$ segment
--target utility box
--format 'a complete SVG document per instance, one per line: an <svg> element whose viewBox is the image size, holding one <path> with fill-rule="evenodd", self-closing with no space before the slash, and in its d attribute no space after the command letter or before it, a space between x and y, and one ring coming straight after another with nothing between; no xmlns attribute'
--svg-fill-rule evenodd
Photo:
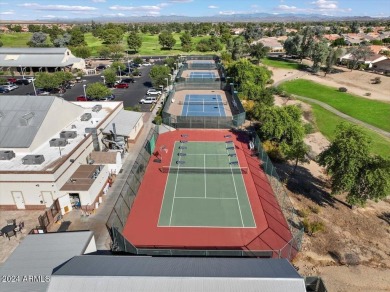
<svg viewBox="0 0 390 292"><path fill-rule="evenodd" d="M45 160L43 155L27 155L22 158L22 163L25 165L38 165L42 164Z"/></svg>

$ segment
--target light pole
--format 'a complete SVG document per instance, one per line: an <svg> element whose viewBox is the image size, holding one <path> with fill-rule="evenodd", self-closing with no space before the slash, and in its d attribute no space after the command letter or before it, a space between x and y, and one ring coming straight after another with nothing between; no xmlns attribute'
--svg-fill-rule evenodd
<svg viewBox="0 0 390 292"><path fill-rule="evenodd" d="M86 93L86 84L83 85L84 97L87 98Z"/></svg>
<svg viewBox="0 0 390 292"><path fill-rule="evenodd" d="M118 68L120 79L119 81L121 82L121 70L119 65Z"/></svg>
<svg viewBox="0 0 390 292"><path fill-rule="evenodd" d="M105 78L105 76L101 76L101 77L103 80L104 85L106 83Z"/></svg>
<svg viewBox="0 0 390 292"><path fill-rule="evenodd" d="M23 80L25 77L24 76L23 69L21 65L19 65L21 72Z"/></svg>
<svg viewBox="0 0 390 292"><path fill-rule="evenodd" d="M32 83L35 95L36 96L37 96L36 87L35 89L34 79L32 79Z"/></svg>
<svg viewBox="0 0 390 292"><path fill-rule="evenodd" d="M167 87L167 91L168 91L169 83L169 79L167 78L163 78L166 80L167 84L166 89Z"/></svg>

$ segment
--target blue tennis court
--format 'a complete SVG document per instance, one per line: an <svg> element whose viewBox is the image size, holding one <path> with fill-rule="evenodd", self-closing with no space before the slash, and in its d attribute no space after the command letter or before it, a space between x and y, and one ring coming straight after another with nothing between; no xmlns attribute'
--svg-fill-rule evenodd
<svg viewBox="0 0 390 292"><path fill-rule="evenodd" d="M214 72L190 72L190 74L189 78L193 78L210 79L214 79L215 77L215 76Z"/></svg>
<svg viewBox="0 0 390 292"><path fill-rule="evenodd" d="M206 95L197 94L193 95L186 95L184 101L185 102L179 102L180 105L183 105L182 116L226 116L224 106L226 103L227 105L226 101L223 101L221 95L216 94L210 95Z"/></svg>

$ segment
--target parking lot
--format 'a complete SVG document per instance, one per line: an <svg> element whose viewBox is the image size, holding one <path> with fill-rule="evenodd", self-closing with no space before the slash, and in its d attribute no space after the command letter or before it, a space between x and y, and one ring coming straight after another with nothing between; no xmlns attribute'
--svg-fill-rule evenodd
<svg viewBox="0 0 390 292"><path fill-rule="evenodd" d="M148 88L152 87L151 78L150 80L149 73L152 66L144 66L139 68L143 76L134 78L135 83L129 83L129 88L125 89L119 89L113 88L112 92L115 96L115 101L123 101L125 107L133 107L139 105L142 111L146 112L150 111L152 104L140 104L139 102L145 95ZM86 85L97 82L104 82L100 75L95 75L91 76L84 76L81 83L76 83L74 87L70 89L67 89L65 93L61 95L57 95L63 98L68 101L76 101L76 97L84 95L83 85ZM33 95L34 91L32 83L28 85L19 85L19 88L5 94L10 95L24 95L28 94Z"/></svg>

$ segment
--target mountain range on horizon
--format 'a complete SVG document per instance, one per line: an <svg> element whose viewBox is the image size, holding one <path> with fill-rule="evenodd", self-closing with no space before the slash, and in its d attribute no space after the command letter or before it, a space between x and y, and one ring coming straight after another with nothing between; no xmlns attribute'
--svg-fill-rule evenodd
<svg viewBox="0 0 390 292"><path fill-rule="evenodd" d="M92 21L99 22L135 22L146 22L150 23L169 22L310 22L341 21L351 21L355 20L364 21L377 20L381 19L386 20L390 20L390 16L378 18L379 17L361 16L336 16L316 14L303 14L283 13L279 14L263 13L253 13L251 14L231 14L225 15L203 16L190 17L192 16L172 15L151 16L117 17L99 17L98 19L92 18L80 18L66 19L62 18L44 19L37 19L34 21L55 22L67 23L70 22L88 22ZM11 22L16 22L16 20Z"/></svg>

